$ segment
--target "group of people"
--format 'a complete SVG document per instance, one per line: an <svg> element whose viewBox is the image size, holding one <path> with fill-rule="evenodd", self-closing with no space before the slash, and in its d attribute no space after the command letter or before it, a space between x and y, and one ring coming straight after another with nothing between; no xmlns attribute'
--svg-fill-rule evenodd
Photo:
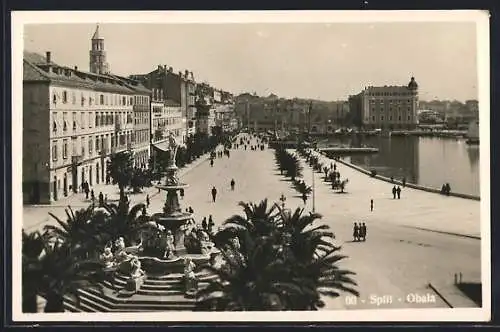
<svg viewBox="0 0 500 332"><path fill-rule="evenodd" d="M399 186L394 185L392 189L393 199L396 199L396 196L398 200L399 199L401 198L401 191L402 191L400 186L398 185Z"/></svg>
<svg viewBox="0 0 500 332"><path fill-rule="evenodd" d="M366 241L367 228L364 222L360 222L359 225L355 221L353 229L353 237L355 242L360 241Z"/></svg>
<svg viewBox="0 0 500 332"><path fill-rule="evenodd" d="M208 222L206 217L203 217L201 224L203 230L211 234L213 233L215 224L213 220L212 215L209 215Z"/></svg>

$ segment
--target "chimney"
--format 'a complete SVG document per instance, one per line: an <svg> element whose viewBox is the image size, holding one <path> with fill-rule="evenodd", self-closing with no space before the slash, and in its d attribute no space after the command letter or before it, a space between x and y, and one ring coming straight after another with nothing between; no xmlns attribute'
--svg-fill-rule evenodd
<svg viewBox="0 0 500 332"><path fill-rule="evenodd" d="M171 67L169 67L168 70L171 74L173 72L173 68Z"/></svg>
<svg viewBox="0 0 500 332"><path fill-rule="evenodd" d="M46 62L50 64L51 62L51 53L52 52L48 51L46 53Z"/></svg>
<svg viewBox="0 0 500 332"><path fill-rule="evenodd" d="M77 71L78 71L78 67L76 66L74 66L74 70Z"/></svg>
<svg viewBox="0 0 500 332"><path fill-rule="evenodd" d="M185 70L185 77L187 78L189 74L189 71L187 70Z"/></svg>

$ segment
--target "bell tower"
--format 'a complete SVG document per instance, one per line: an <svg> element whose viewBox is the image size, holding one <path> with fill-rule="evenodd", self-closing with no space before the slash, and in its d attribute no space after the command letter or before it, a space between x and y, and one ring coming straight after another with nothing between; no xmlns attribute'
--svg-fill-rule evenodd
<svg viewBox="0 0 500 332"><path fill-rule="evenodd" d="M100 36L99 29L99 24L97 24L96 29L93 35L91 40L90 61L90 72L100 74L109 74L109 67L106 61L106 53L104 50L104 39Z"/></svg>

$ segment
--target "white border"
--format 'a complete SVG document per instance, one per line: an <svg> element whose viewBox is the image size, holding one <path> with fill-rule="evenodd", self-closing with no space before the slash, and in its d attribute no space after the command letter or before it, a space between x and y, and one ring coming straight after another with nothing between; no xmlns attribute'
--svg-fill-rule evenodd
<svg viewBox="0 0 500 332"><path fill-rule="evenodd" d="M165 12L151 11L135 12L117 11L103 12L81 11L35 12L37 11L12 12L12 126L12 191L12 233L12 266L13 270L12 283L13 294L12 319L17 322L40 321L119 321L126 322L149 321L296 321L420 321L424 322L441 321L489 321L491 316L490 215L490 150L489 57L489 13L485 11L459 10L461 11L265 11L212 11L208 12L198 11L189 12L175 11ZM406 309L350 310L305 312L221 312L121 313L96 313L22 314L21 309L21 264L22 196L22 154L18 153L22 148L22 106L23 30L25 24L84 23L155 23L159 24L172 23L357 23L408 22L475 22L477 29L477 52L481 137L480 153L481 205L481 255L483 295L483 308L459 309Z"/></svg>

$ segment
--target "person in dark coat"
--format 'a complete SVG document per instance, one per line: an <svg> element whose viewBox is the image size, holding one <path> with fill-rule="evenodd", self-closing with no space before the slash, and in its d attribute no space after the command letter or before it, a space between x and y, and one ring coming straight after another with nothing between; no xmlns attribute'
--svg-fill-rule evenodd
<svg viewBox="0 0 500 332"><path fill-rule="evenodd" d="M357 223L354 223L353 232L353 237L354 241L358 241L359 239L359 233L360 229Z"/></svg>
<svg viewBox="0 0 500 332"><path fill-rule="evenodd" d="M400 199L401 191L401 189L398 185L396 190L397 194L397 198Z"/></svg>
<svg viewBox="0 0 500 332"><path fill-rule="evenodd" d="M370 210L373 211L374 205L374 201L372 198L370 201Z"/></svg>
<svg viewBox="0 0 500 332"><path fill-rule="evenodd" d="M150 202L150 199L149 194L147 194L146 199L146 204L149 209Z"/></svg>
<svg viewBox="0 0 500 332"><path fill-rule="evenodd" d="M233 178L230 183L231 189L232 190L234 191L235 184L235 180Z"/></svg>
<svg viewBox="0 0 500 332"><path fill-rule="evenodd" d="M103 206L104 204L104 196L102 192L100 192L98 196L99 206Z"/></svg>
<svg viewBox="0 0 500 332"><path fill-rule="evenodd" d="M207 230L208 226L206 217L204 217L202 221L202 228L203 230Z"/></svg>
<svg viewBox="0 0 500 332"><path fill-rule="evenodd" d="M402 182L403 187L407 186L406 185L406 177L403 177Z"/></svg>
<svg viewBox="0 0 500 332"><path fill-rule="evenodd" d="M213 220L212 215L209 215L208 224L208 232L211 233L212 233L213 228L215 225L214 221Z"/></svg>
<svg viewBox="0 0 500 332"><path fill-rule="evenodd" d="M213 201L214 203L216 200L217 190L214 185L211 191L211 193Z"/></svg>
<svg viewBox="0 0 500 332"><path fill-rule="evenodd" d="M365 223L363 222L360 227L360 236L362 239L362 241L366 241L366 237L367 231Z"/></svg>
<svg viewBox="0 0 500 332"><path fill-rule="evenodd" d="M397 199L396 198L397 191L396 186L393 186L392 190L393 198L393 199Z"/></svg>

